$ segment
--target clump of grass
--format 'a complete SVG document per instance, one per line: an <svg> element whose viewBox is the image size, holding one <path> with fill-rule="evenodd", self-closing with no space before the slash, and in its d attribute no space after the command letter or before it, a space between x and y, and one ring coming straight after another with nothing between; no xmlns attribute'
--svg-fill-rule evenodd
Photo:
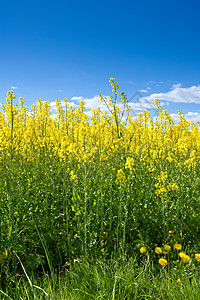
<svg viewBox="0 0 200 300"><path fill-rule="evenodd" d="M142 260L139 264L136 257L129 260L123 258L116 260L102 261L94 260L78 260L73 263L65 265L59 274L55 274L53 278L45 274L39 279L36 277L29 278L24 269L25 276L18 279L17 278L8 284L4 291L0 290L1 294L11 299L76 299L120 299L164 299L197 299L200 291L199 285L200 281L200 275L198 269L194 270L193 274L187 273L181 273L185 270L183 266L178 270L171 267L166 268L161 266L158 268L149 260Z"/></svg>

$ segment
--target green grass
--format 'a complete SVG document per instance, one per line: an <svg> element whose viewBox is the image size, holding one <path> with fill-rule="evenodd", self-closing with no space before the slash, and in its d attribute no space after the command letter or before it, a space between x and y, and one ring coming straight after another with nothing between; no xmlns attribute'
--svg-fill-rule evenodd
<svg viewBox="0 0 200 300"><path fill-rule="evenodd" d="M30 278L22 273L17 277L8 279L3 294L1 287L0 299L10 299L5 297L6 293L12 299L57 299L61 300L68 299L80 300L95 299L116 299L120 300L124 299L161 299L165 300L170 299L199 299L200 289L200 274L196 271L191 275L186 275L184 268L178 270L171 268L156 267L151 263L144 260L139 266L136 258L131 260L127 260L95 261L81 261L68 265L52 277L44 273L41 278L34 277ZM177 281L180 277L181 282Z"/></svg>
<svg viewBox="0 0 200 300"><path fill-rule="evenodd" d="M1 246L1 255L7 248L8 254L1 262L1 299L7 299L3 292L13 299L48 299L45 292L49 295L50 299L198 299L199 289L199 266L197 262L192 269L181 277L181 283L176 282L182 273L174 270L172 264L164 269L158 265L158 260L153 253L156 246L161 246L167 244L181 243L188 255L200 252L199 237L200 220L199 215L199 192L198 185L199 169L189 172L183 169L181 173L168 170L168 175L178 177L181 188L176 194L170 193L167 199L154 199L155 191L154 185L156 181L149 172L147 167L137 160L137 170L133 175L127 174L127 183L116 184L116 172L110 170L118 168L120 154L116 154L109 162L99 164L98 159L92 164L78 168L74 160L73 167L77 172L78 181L73 183L70 179L70 170L73 166L64 164L55 159L46 155L32 162L26 162L18 160L13 161L12 168L6 168L7 161L1 168L1 232L0 236ZM139 255L140 246L146 246L151 258L149 264L145 264L145 256ZM31 285L22 268L22 263L32 283ZM77 259L81 258L81 263L72 263ZM71 266L67 270L66 263ZM168 233L173 229L175 233ZM173 262L178 258L173 257Z"/></svg>

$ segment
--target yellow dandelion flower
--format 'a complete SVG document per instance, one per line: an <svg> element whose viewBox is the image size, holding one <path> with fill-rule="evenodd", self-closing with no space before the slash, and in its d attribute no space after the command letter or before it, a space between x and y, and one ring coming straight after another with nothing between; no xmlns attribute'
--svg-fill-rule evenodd
<svg viewBox="0 0 200 300"><path fill-rule="evenodd" d="M195 254L195 258L199 263L200 261L200 254Z"/></svg>
<svg viewBox="0 0 200 300"><path fill-rule="evenodd" d="M156 253L158 254L162 254L162 249L160 247L156 247L155 250Z"/></svg>
<svg viewBox="0 0 200 300"><path fill-rule="evenodd" d="M179 282L177 283L181 283L181 279L179 277L177 281Z"/></svg>
<svg viewBox="0 0 200 300"><path fill-rule="evenodd" d="M9 255L8 254L8 251L6 249L2 254L5 256Z"/></svg>
<svg viewBox="0 0 200 300"><path fill-rule="evenodd" d="M141 247L140 249L140 253L142 253L142 254L146 252L147 251L146 247Z"/></svg>
<svg viewBox="0 0 200 300"><path fill-rule="evenodd" d="M175 244L174 247L176 250L181 250L182 248L183 247L179 244Z"/></svg>
<svg viewBox="0 0 200 300"><path fill-rule="evenodd" d="M170 245L166 245L165 248L166 251L170 251L171 250L171 246Z"/></svg>
<svg viewBox="0 0 200 300"><path fill-rule="evenodd" d="M159 263L162 267L163 266L167 265L167 260L165 258L161 258L159 259Z"/></svg>
<svg viewBox="0 0 200 300"><path fill-rule="evenodd" d="M188 255L184 255L181 257L184 263L188 263L190 261L190 257Z"/></svg>
<svg viewBox="0 0 200 300"><path fill-rule="evenodd" d="M186 254L184 252L180 252L179 255L181 258Z"/></svg>

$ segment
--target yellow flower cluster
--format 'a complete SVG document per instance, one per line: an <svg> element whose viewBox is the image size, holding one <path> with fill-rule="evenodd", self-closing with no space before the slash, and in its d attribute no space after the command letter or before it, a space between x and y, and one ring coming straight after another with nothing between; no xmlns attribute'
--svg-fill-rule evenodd
<svg viewBox="0 0 200 300"><path fill-rule="evenodd" d="M103 161L108 163L110 157L119 152L125 154L126 161L118 168L117 179L125 181L125 170L132 174L137 168L137 164L141 163L147 167L151 173L157 172L161 174L157 177L156 190L156 196L164 195L169 191L178 191L178 185L174 180L170 180L167 172L159 171L162 160L164 162L180 168L194 168L200 157L200 129L198 123L190 122L186 121L182 113L179 111L179 123L176 125L173 119L166 110L160 111L161 106L158 99L155 100L155 106L158 111L156 120L151 116L149 112L145 111L134 118L130 114L130 108L125 93L119 94L119 86L112 77L110 81L112 89L112 96L108 99L102 95L100 95L101 102L107 107L108 112L102 113L99 108L91 110L91 119L87 113L84 102L80 101L78 109L73 107L66 98L61 102L58 98L54 104L56 111L55 116L52 116L51 109L52 105L47 101L43 101L40 99L28 109L23 98L20 97L18 103L15 103L16 99L12 90L7 93L6 102L1 104L0 121L0 160L10 157L14 160L17 154L28 161L36 159L43 154L57 157L62 161L66 161L71 162L75 160L80 164L87 162L92 162L95 157L101 162ZM72 173L71 178L74 182L76 179Z"/></svg>
<svg viewBox="0 0 200 300"><path fill-rule="evenodd" d="M158 263L162 266L168 265L167 264L168 262L166 258L167 256L168 258L170 257L170 253L169 253L172 249L173 248L169 245L165 245L163 248L163 249L160 247L156 247L155 249L155 253L159 255L166 255L162 257L158 260ZM183 251L178 254L182 261L182 262L187 263L189 263L191 260L190 256L189 256L184 252ZM140 249L140 252L141 254L148 253L146 247L142 246ZM182 249L182 245L180 244L175 244L174 247L175 250L179 251ZM199 262L200 262L200 254L195 254L195 260ZM163 250L164 248L164 252Z"/></svg>
<svg viewBox="0 0 200 300"><path fill-rule="evenodd" d="M133 166L134 166L134 159L131 157L127 157L126 161L125 168L130 170L130 174L131 173L136 170L135 169Z"/></svg>
<svg viewBox="0 0 200 300"><path fill-rule="evenodd" d="M183 252L180 252L179 255L181 257L182 261L186 263L190 261L190 257Z"/></svg>
<svg viewBox="0 0 200 300"><path fill-rule="evenodd" d="M116 179L117 183L123 182L126 182L126 179L125 174L122 169L121 169L117 171L117 181Z"/></svg>
<svg viewBox="0 0 200 300"><path fill-rule="evenodd" d="M167 172L164 172L162 170L160 176L158 176L158 183L155 184L156 189L155 193L157 196L166 195L167 192L170 191L178 191L179 188L178 187L177 183L171 182L167 184L166 183L166 182L168 178Z"/></svg>

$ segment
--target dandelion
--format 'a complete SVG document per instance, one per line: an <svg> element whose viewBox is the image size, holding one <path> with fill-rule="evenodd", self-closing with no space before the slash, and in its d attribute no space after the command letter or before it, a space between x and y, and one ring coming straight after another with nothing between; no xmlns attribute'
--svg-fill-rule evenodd
<svg viewBox="0 0 200 300"><path fill-rule="evenodd" d="M174 247L176 250L181 250L182 248L183 247L179 244L175 244Z"/></svg>
<svg viewBox="0 0 200 300"><path fill-rule="evenodd" d="M166 245L165 248L166 251L170 251L171 250L171 246L170 245Z"/></svg>
<svg viewBox="0 0 200 300"><path fill-rule="evenodd" d="M161 258L159 259L159 263L162 267L163 266L167 265L167 260L165 258Z"/></svg>
<svg viewBox="0 0 200 300"><path fill-rule="evenodd" d="M8 254L8 250L5 250L2 254L6 257Z"/></svg>
<svg viewBox="0 0 200 300"><path fill-rule="evenodd" d="M184 252L180 252L179 255L181 258L186 254Z"/></svg>
<svg viewBox="0 0 200 300"><path fill-rule="evenodd" d="M190 257L187 255L182 255L181 259L182 259L184 263L188 263L190 261Z"/></svg>
<svg viewBox="0 0 200 300"><path fill-rule="evenodd" d="M146 247L141 247L140 249L140 253L142 253L142 254L146 252L147 251Z"/></svg>
<svg viewBox="0 0 200 300"><path fill-rule="evenodd" d="M195 258L199 263L200 261L200 254L195 254Z"/></svg>
<svg viewBox="0 0 200 300"><path fill-rule="evenodd" d="M158 254L162 254L162 249L160 247L156 247L155 250L156 253Z"/></svg>

